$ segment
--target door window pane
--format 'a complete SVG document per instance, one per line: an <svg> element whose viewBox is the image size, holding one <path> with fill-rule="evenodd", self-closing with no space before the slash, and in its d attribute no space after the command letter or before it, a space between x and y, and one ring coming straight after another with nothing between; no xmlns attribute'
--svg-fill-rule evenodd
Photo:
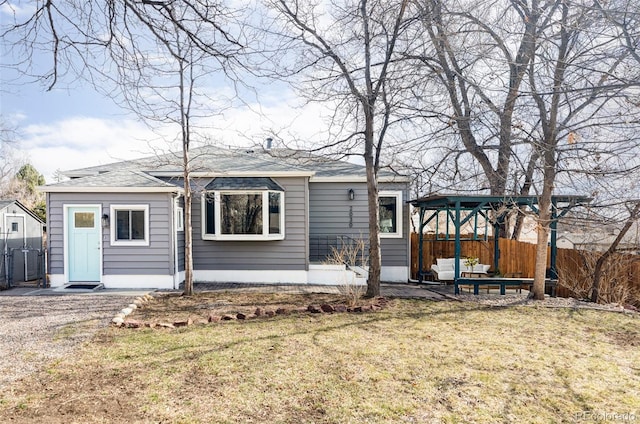
<svg viewBox="0 0 640 424"><path fill-rule="evenodd" d="M74 228L94 228L94 216L95 216L93 212L74 212Z"/></svg>

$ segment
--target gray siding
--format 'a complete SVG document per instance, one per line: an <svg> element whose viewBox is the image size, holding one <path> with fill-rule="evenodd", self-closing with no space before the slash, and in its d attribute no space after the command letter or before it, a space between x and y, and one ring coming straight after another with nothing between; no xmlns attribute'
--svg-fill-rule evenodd
<svg viewBox="0 0 640 424"><path fill-rule="evenodd" d="M170 209L172 202L171 195L167 193L49 193L48 214L49 273L61 275L64 271L64 248L63 244L64 212L63 205L82 204L102 204L102 214L110 214L110 206L120 204L149 204L149 246L110 246L110 228L102 228L103 260L103 275L143 275L148 274L171 275L173 270L172 243L172 214Z"/></svg>
<svg viewBox="0 0 640 424"><path fill-rule="evenodd" d="M307 218L306 202L307 178L297 178L277 178L273 179L285 189L285 239L274 241L221 241L203 240L201 236L202 223L201 210L201 198L200 193L194 193L193 200L193 242L194 270L306 270L308 259L306 222Z"/></svg>
<svg viewBox="0 0 640 424"><path fill-rule="evenodd" d="M309 188L309 227L312 256L314 252L314 243L318 242L323 243L323 239L344 236L355 238L368 238L368 208L366 183L310 183ZM408 198L408 185L403 183L380 183L379 190L403 190L403 226L402 239L381 238L382 254L382 262L384 266L409 266L410 262L409 229L409 205L404 203ZM348 193L349 189L353 189L355 193L355 200L349 200Z"/></svg>

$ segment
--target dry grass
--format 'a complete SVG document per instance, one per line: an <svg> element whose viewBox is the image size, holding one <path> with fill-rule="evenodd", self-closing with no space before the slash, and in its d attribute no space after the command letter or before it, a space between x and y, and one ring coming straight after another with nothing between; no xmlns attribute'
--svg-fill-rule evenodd
<svg viewBox="0 0 640 424"><path fill-rule="evenodd" d="M61 423L80 422L160 422L205 423L265 422L291 423L390 422L478 423L513 422L576 422L576 414L585 411L640 414L640 322L638 316L587 310L532 308L490 308L468 303L395 300L386 310L366 314L293 315L168 330L131 330L110 328L74 357L51 366L47 374L37 376L0 395L0 421ZM222 299L233 301L233 294L221 294Z"/></svg>

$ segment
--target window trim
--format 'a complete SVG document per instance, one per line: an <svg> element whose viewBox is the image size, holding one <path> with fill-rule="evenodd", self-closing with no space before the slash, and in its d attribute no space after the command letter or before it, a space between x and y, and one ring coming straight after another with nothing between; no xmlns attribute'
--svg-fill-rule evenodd
<svg viewBox="0 0 640 424"><path fill-rule="evenodd" d="M285 192L276 190L220 190L218 191L210 191L204 192L201 196L201 236L203 240L226 241L260 241L285 240ZM241 195L244 194L261 194L262 204L262 234L221 234L221 220L220 199L221 195ZM278 193L280 196L280 234L269 234L269 193ZM207 202L206 197L212 193L214 197L214 226L215 234L206 233L206 212Z"/></svg>
<svg viewBox="0 0 640 424"><path fill-rule="evenodd" d="M112 204L110 207L110 238L112 246L149 246L149 204ZM144 211L144 226L145 236L143 240L116 240L117 222L116 211Z"/></svg>
<svg viewBox="0 0 640 424"><path fill-rule="evenodd" d="M383 197L394 197L396 200L396 231L392 233L384 232L380 231L380 238L403 238L403 202L402 204L403 192L401 191L393 191L390 190L386 191L379 191L378 195L379 199Z"/></svg>

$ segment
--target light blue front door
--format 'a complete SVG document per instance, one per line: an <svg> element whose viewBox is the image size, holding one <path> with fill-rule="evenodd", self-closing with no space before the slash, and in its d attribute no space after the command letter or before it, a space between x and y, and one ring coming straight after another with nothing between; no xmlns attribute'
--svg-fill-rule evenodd
<svg viewBox="0 0 640 424"><path fill-rule="evenodd" d="M68 256L68 274L70 282L100 282L101 244L100 207L84 207L69 207L67 210L68 248L67 252Z"/></svg>

